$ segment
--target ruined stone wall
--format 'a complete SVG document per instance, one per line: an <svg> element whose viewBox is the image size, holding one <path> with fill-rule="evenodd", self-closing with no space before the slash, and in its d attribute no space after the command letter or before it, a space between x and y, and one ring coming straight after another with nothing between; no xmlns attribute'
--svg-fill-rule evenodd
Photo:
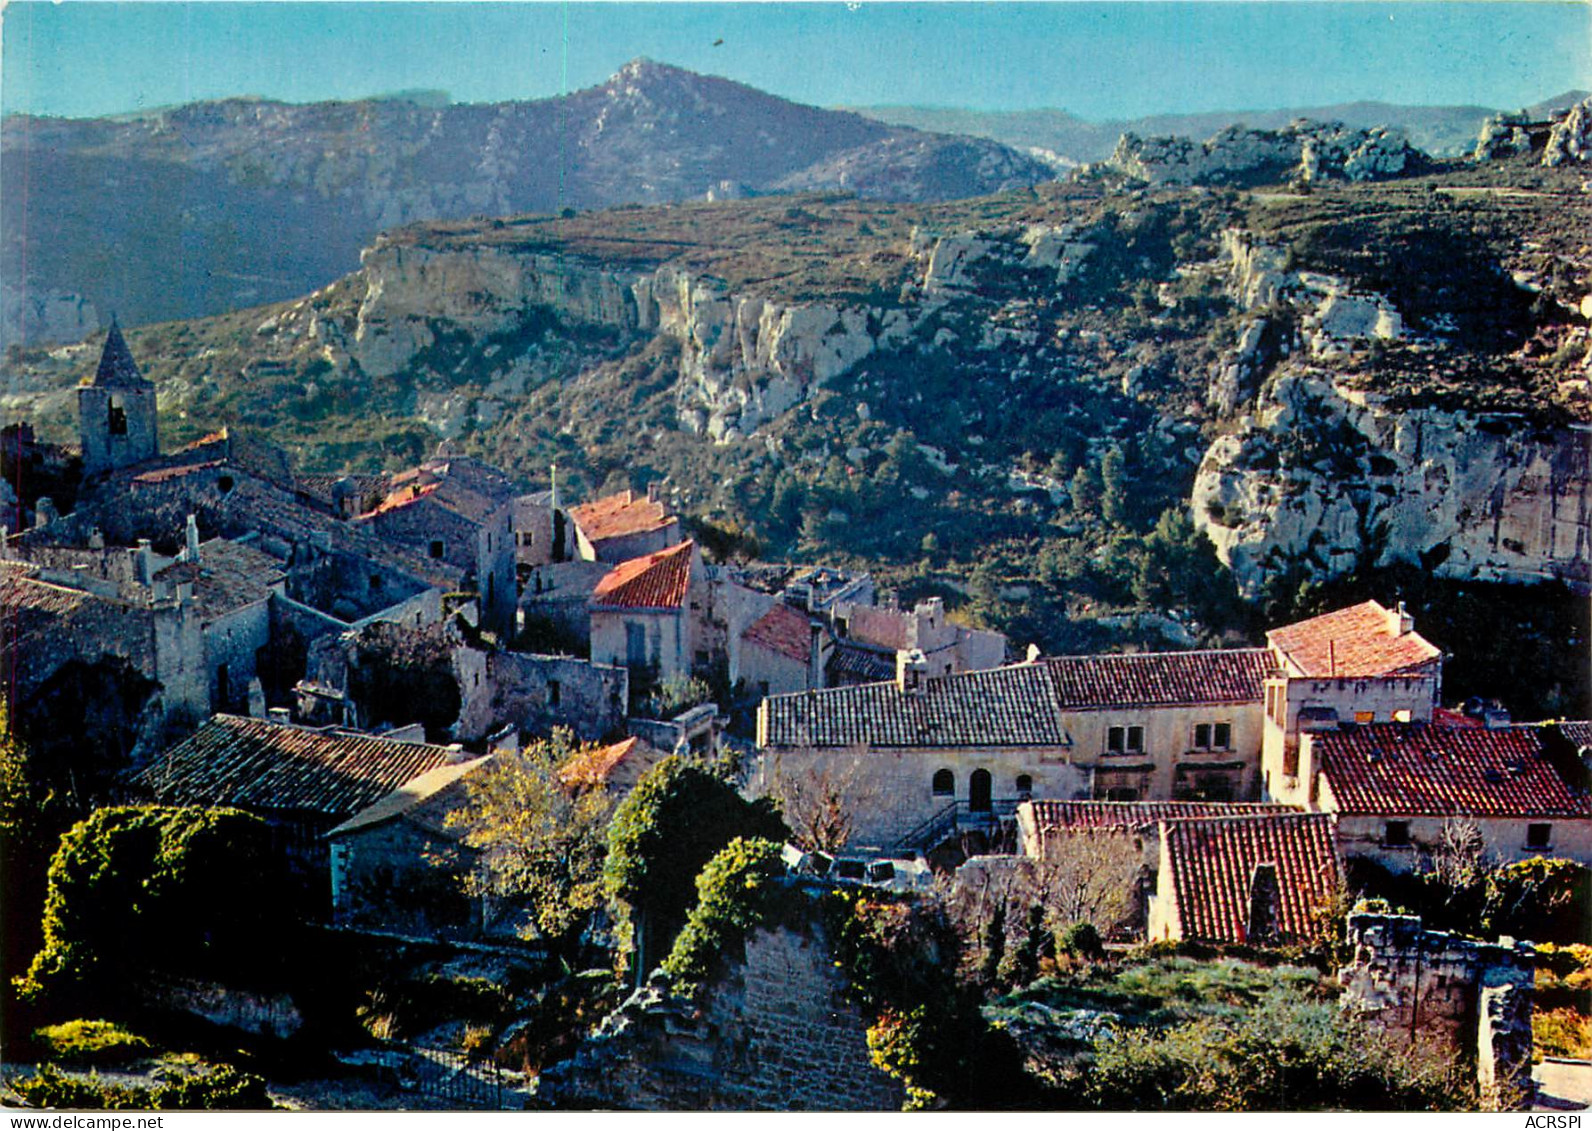
<svg viewBox="0 0 1592 1131"><path fill-rule="evenodd" d="M673 997L659 984L650 985L631 997L572 1058L543 1072L538 1097L556 1108L612 1108L636 1110L898 1110L903 1098L900 1084L872 1065L866 1041L867 1019L843 998L846 978L836 969L828 941L815 922L801 933L785 927L753 931L742 956L694 1002Z"/></svg>
<svg viewBox="0 0 1592 1131"><path fill-rule="evenodd" d="M1423 928L1420 917L1358 912L1348 917L1349 942L1354 949L1351 963L1339 971L1344 1006L1393 1037L1415 1044L1429 1043L1459 1058L1475 1061L1478 1082L1493 1101L1508 1105L1518 1101L1518 1088L1529 1087L1532 1044L1531 1007L1534 957L1530 947L1506 938L1493 945Z"/></svg>
<svg viewBox="0 0 1592 1131"><path fill-rule="evenodd" d="M501 651L489 653L462 647L455 652L454 665L462 700L460 716L454 732L460 741L471 741L500 729L505 723L538 735L548 735L555 726L570 727L581 740L598 740L622 730L628 699L628 671L622 667L597 664L573 657L545 656Z"/></svg>

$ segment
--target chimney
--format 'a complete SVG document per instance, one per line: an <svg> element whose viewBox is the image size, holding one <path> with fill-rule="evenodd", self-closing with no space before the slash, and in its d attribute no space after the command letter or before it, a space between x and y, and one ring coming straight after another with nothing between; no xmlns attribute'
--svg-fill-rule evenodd
<svg viewBox="0 0 1592 1131"><path fill-rule="evenodd" d="M284 726L291 725L291 709L287 707L272 707L267 709L267 719L271 724Z"/></svg>
<svg viewBox="0 0 1592 1131"><path fill-rule="evenodd" d="M1250 880L1245 936L1244 941L1255 945L1263 945L1275 935L1277 924L1277 911L1280 893L1276 863L1262 862L1255 865Z"/></svg>
<svg viewBox="0 0 1592 1131"><path fill-rule="evenodd" d="M188 514L186 521L185 535L186 553L185 560L197 564L200 560L200 542L196 519L193 514Z"/></svg>
<svg viewBox="0 0 1592 1131"><path fill-rule="evenodd" d="M1042 655L1042 651L1039 645L1030 642L1027 648L1025 664L1033 664L1038 662Z"/></svg>
<svg viewBox="0 0 1592 1131"><path fill-rule="evenodd" d="M816 622L810 622L809 670L807 684L808 689L818 689L824 686L822 663L822 625Z"/></svg>
<svg viewBox="0 0 1592 1131"><path fill-rule="evenodd" d="M928 660L921 651L903 649L896 652L897 667L896 678L898 691L904 694L922 695L925 691L928 677Z"/></svg>
<svg viewBox="0 0 1592 1131"><path fill-rule="evenodd" d="M647 490L647 496L649 503L657 504L660 500L662 482L659 480L653 480L648 483Z"/></svg>
<svg viewBox="0 0 1592 1131"><path fill-rule="evenodd" d="M1413 618L1407 611L1405 601L1399 600L1395 608L1387 611L1388 627L1389 631L1395 636L1407 635L1413 631Z"/></svg>
<svg viewBox="0 0 1592 1131"><path fill-rule="evenodd" d="M103 550L105 547L105 539L102 531L97 526L91 529L88 538L88 547L93 550Z"/></svg>
<svg viewBox="0 0 1592 1131"><path fill-rule="evenodd" d="M35 529L49 525L58 520L59 514L51 498L47 497L41 497L36 501L35 512Z"/></svg>
<svg viewBox="0 0 1592 1131"><path fill-rule="evenodd" d="M557 465L555 460L550 467L551 486L550 497L550 510L556 513L558 506L558 492Z"/></svg>
<svg viewBox="0 0 1592 1131"><path fill-rule="evenodd" d="M152 547L149 539L138 539L136 552L135 576L139 583L146 586L151 585L152 575Z"/></svg>

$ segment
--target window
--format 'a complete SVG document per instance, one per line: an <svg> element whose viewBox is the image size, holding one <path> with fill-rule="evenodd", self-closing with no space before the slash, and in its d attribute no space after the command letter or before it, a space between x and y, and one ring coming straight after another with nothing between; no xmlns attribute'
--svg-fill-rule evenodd
<svg viewBox="0 0 1592 1131"><path fill-rule="evenodd" d="M444 541L440 539L434 539L430 541L428 549L429 557L433 559L441 559L444 555Z"/></svg>
<svg viewBox="0 0 1592 1131"><path fill-rule="evenodd" d="M1107 753L1142 753L1144 749L1144 730L1142 726L1113 726L1108 728L1107 737Z"/></svg>
<svg viewBox="0 0 1592 1131"><path fill-rule="evenodd" d="M953 796L955 791L955 782L953 770L947 769L942 769L933 774L932 785L932 792L934 796Z"/></svg>
<svg viewBox="0 0 1592 1131"><path fill-rule="evenodd" d="M128 424L125 409L114 398L109 401L108 410L107 428L110 435L128 435Z"/></svg>
<svg viewBox="0 0 1592 1131"><path fill-rule="evenodd" d="M492 536L491 532L486 532L486 550L490 553L492 550Z"/></svg>
<svg viewBox="0 0 1592 1131"><path fill-rule="evenodd" d="M223 475L218 478L217 483L218 490L223 494L231 493L236 483L231 475Z"/></svg>
<svg viewBox="0 0 1592 1131"><path fill-rule="evenodd" d="M1197 724L1194 729L1194 748L1199 749L1209 749L1211 745L1211 724Z"/></svg>
<svg viewBox="0 0 1592 1131"><path fill-rule="evenodd" d="M1408 723L1412 721L1412 711L1408 708L1402 708L1392 711L1392 721L1403 723Z"/></svg>
<svg viewBox="0 0 1592 1131"><path fill-rule="evenodd" d="M372 592L379 591L383 588L384 581L380 574L371 574L369 577L369 587Z"/></svg>
<svg viewBox="0 0 1592 1131"><path fill-rule="evenodd" d="M973 771L969 780L969 810L973 812L990 812L992 808L992 777L988 770L981 768Z"/></svg>
<svg viewBox="0 0 1592 1131"><path fill-rule="evenodd" d="M1117 786L1109 788L1106 793L1106 800L1116 802L1133 802L1139 800L1139 789L1132 787Z"/></svg>
<svg viewBox="0 0 1592 1131"><path fill-rule="evenodd" d="M1031 775L1025 774L1017 775L1016 782L1016 790L1019 796L1025 798L1031 796L1033 788L1033 780Z"/></svg>
<svg viewBox="0 0 1592 1131"><path fill-rule="evenodd" d="M1213 725L1213 748L1225 750L1231 748L1231 724L1225 723L1218 723Z"/></svg>
<svg viewBox="0 0 1592 1131"><path fill-rule="evenodd" d="M559 706L561 702L561 684L559 680L549 680L547 685L548 689L548 702L550 706Z"/></svg>
<svg viewBox="0 0 1592 1131"><path fill-rule="evenodd" d="M1390 821L1385 824L1384 847L1409 847L1411 843L1409 821Z"/></svg>
<svg viewBox="0 0 1592 1131"><path fill-rule="evenodd" d="M637 622L625 622L626 650L626 664L633 667L643 666L647 662L645 625Z"/></svg>
<svg viewBox="0 0 1592 1131"><path fill-rule="evenodd" d="M1354 714L1354 719L1357 724L1368 724L1373 723L1375 719L1375 715L1374 711L1356 711Z"/></svg>
<svg viewBox="0 0 1592 1131"><path fill-rule="evenodd" d="M1526 847L1530 849L1548 849L1551 844L1552 825L1545 823L1533 823L1527 825L1526 840Z"/></svg>

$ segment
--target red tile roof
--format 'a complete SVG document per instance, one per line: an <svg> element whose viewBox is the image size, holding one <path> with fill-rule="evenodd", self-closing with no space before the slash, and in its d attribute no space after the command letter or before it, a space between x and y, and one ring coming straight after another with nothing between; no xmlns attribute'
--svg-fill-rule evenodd
<svg viewBox="0 0 1592 1131"><path fill-rule="evenodd" d="M569 517L589 541L596 542L605 539L662 529L677 521L661 503L651 501L646 496L627 491L570 508Z"/></svg>
<svg viewBox="0 0 1592 1131"><path fill-rule="evenodd" d="M1043 661L1055 682L1059 705L1064 709L1112 708L1121 706L1256 702L1262 698L1262 682L1274 664L1268 649L1238 649L1055 657Z"/></svg>
<svg viewBox="0 0 1592 1131"><path fill-rule="evenodd" d="M307 812L341 821L374 804L411 780L448 763L455 753L442 746L386 740L370 736L322 732L229 715L215 715L187 739L165 752L141 777L161 803L209 806L234 806L251 810Z"/></svg>
<svg viewBox="0 0 1592 1131"><path fill-rule="evenodd" d="M1592 749L1592 722L1584 721L1571 721L1567 720L1554 724L1565 739L1579 750Z"/></svg>
<svg viewBox="0 0 1592 1131"><path fill-rule="evenodd" d="M1277 895L1273 941L1304 939L1315 935L1317 915L1330 904L1341 875L1333 838L1333 819L1330 814L1292 814L1284 815L1165 821L1160 824L1161 848L1171 879L1172 891L1158 890L1158 897L1173 899L1184 939L1237 943L1246 942L1252 884L1258 865L1270 864L1275 870Z"/></svg>
<svg viewBox="0 0 1592 1131"><path fill-rule="evenodd" d="M1152 801L1130 802L1033 800L1023 804L1031 807L1034 826L1039 829L1132 828L1172 819L1209 818L1291 813L1297 810L1280 803L1233 803L1186 801Z"/></svg>
<svg viewBox="0 0 1592 1131"><path fill-rule="evenodd" d="M694 543L688 540L673 547L621 563L608 572L598 584L591 599L592 608L676 610L684 605L689 589Z"/></svg>
<svg viewBox="0 0 1592 1131"><path fill-rule="evenodd" d="M1269 631L1267 641L1293 664L1303 676L1326 678L1363 678L1407 673L1440 657L1440 650L1413 631L1400 634L1393 623L1398 615L1373 600Z"/></svg>
<svg viewBox="0 0 1592 1131"><path fill-rule="evenodd" d="M812 627L809 618L781 602L776 605L746 629L742 637L743 643L755 644L773 653L805 663L810 659Z"/></svg>
<svg viewBox="0 0 1592 1131"><path fill-rule="evenodd" d="M182 478L194 473L223 466L225 460L211 460L201 462L171 466L138 473L131 480L134 485L148 485L162 483Z"/></svg>
<svg viewBox="0 0 1592 1131"><path fill-rule="evenodd" d="M1592 817L1592 799L1561 777L1544 747L1539 727L1508 727L1494 730L1391 723L1353 727L1312 736L1313 747L1339 813L1346 814L1417 816L1516 817L1555 816Z"/></svg>

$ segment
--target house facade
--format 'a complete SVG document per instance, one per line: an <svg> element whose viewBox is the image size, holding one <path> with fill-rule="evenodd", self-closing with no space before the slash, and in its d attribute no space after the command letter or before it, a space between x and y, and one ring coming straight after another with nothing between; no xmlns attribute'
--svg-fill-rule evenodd
<svg viewBox="0 0 1592 1131"><path fill-rule="evenodd" d="M697 659L698 622L701 618L703 569L696 543L688 541L615 566L596 587L589 602L591 625L591 657L594 663L625 666L634 674L641 669L654 672L660 681L689 676Z"/></svg>
<svg viewBox="0 0 1592 1131"><path fill-rule="evenodd" d="M1585 789L1574 753L1563 748L1555 724L1492 728L1383 723L1305 735L1301 745L1301 771L1317 782L1315 809L1334 815L1343 854L1373 859L1393 871L1406 872L1421 867L1457 823L1476 829L1492 859L1505 862L1540 856L1573 859L1592 867L1592 798Z"/></svg>

